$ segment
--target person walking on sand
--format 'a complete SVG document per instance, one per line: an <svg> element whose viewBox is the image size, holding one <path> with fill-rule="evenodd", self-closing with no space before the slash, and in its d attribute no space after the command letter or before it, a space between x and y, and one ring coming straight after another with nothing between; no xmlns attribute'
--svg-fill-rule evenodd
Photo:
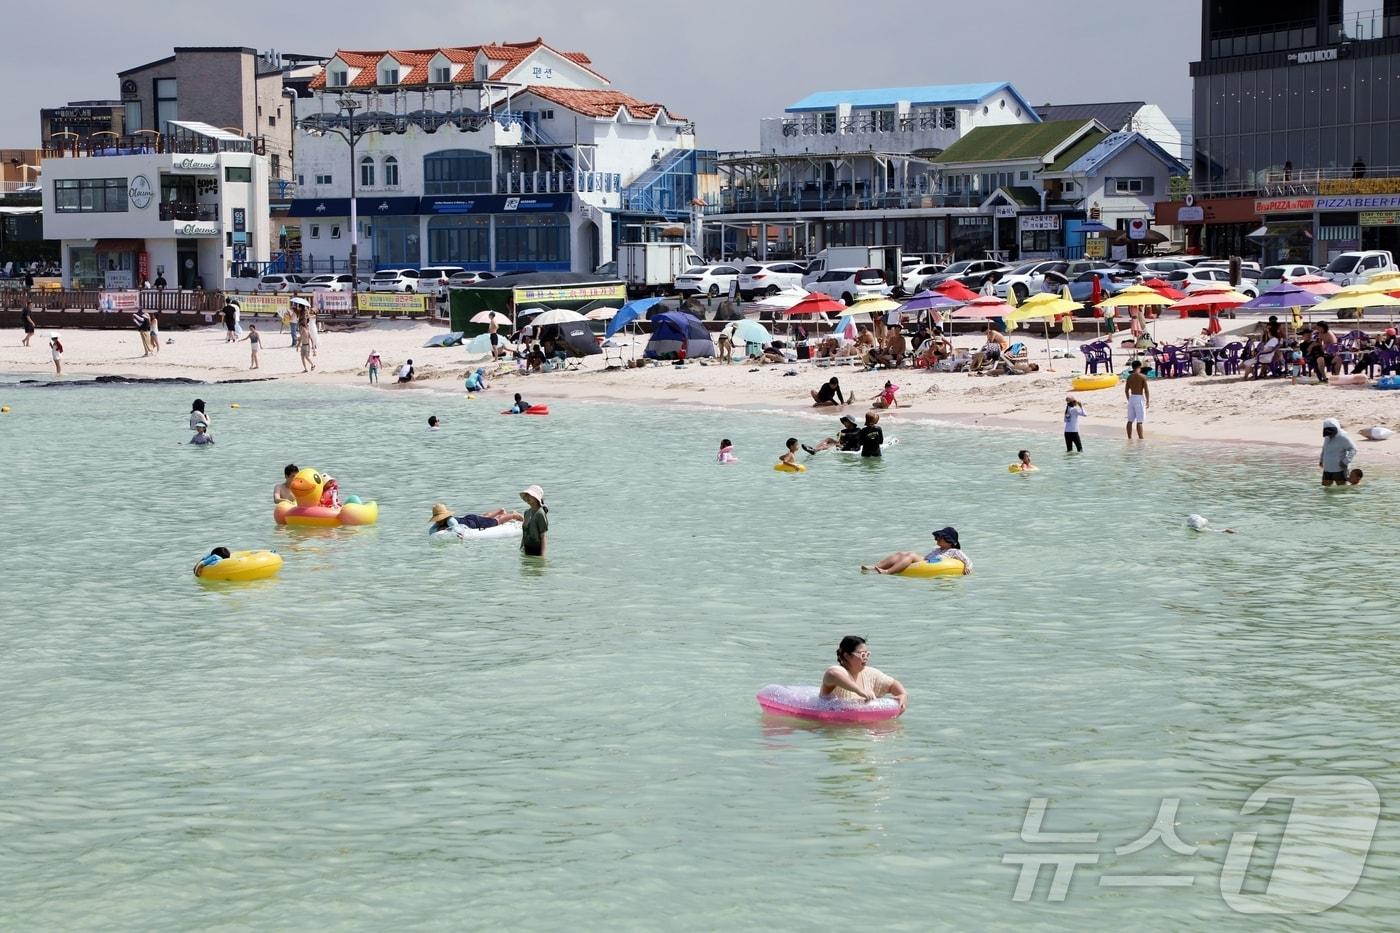
<svg viewBox="0 0 1400 933"><path fill-rule="evenodd" d="M519 494L521 498L529 506L523 515L521 550L526 556L545 557L547 533L549 529L548 516L549 509L544 503L544 493L539 485L531 485Z"/></svg>
<svg viewBox="0 0 1400 933"><path fill-rule="evenodd" d="M236 342L237 338L235 332L235 324L237 316L237 297L229 297L222 309L222 314L224 325L226 329L226 343Z"/></svg>
<svg viewBox="0 0 1400 933"><path fill-rule="evenodd" d="M259 357L258 359L261 338L255 323L251 323L247 334L243 339L250 343L250 352L251 356L250 369L255 370L259 368Z"/></svg>
<svg viewBox="0 0 1400 933"><path fill-rule="evenodd" d="M1127 411L1126 430L1128 439L1132 440L1134 424L1136 424L1138 439L1143 439L1143 426L1149 402L1149 391L1148 380L1142 372L1141 360L1132 360L1131 373L1125 383L1125 396L1127 400Z"/></svg>
<svg viewBox="0 0 1400 933"><path fill-rule="evenodd" d="M144 310L138 307L132 318L133 324L137 330L143 350L143 357L147 357L151 355L149 335L149 318Z"/></svg>
<svg viewBox="0 0 1400 933"><path fill-rule="evenodd" d="M299 351L304 373L313 371L317 368L312 360L312 341L309 329L303 328L300 334Z"/></svg>
<svg viewBox="0 0 1400 933"><path fill-rule="evenodd" d="M21 316L24 335L21 346L28 347L36 329L35 323L30 306L27 301L22 308Z"/></svg>
<svg viewBox="0 0 1400 933"><path fill-rule="evenodd" d="M371 385L378 384L379 380L379 373L382 366L382 359L375 349L371 349L365 364L367 369L369 382Z"/></svg>
<svg viewBox="0 0 1400 933"><path fill-rule="evenodd" d="M63 351L63 347L57 333L50 334L50 346L52 359L55 367L56 374L61 376L62 372L61 363Z"/></svg>
<svg viewBox="0 0 1400 933"><path fill-rule="evenodd" d="M149 327L150 350L153 355L158 355L160 351L160 336L158 315L156 311L152 310L147 312Z"/></svg>

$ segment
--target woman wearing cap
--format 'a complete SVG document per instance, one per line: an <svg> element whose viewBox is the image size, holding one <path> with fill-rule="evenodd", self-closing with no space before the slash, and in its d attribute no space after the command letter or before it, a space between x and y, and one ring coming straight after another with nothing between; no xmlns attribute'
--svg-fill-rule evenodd
<svg viewBox="0 0 1400 933"><path fill-rule="evenodd" d="M869 652L866 641L861 635L847 635L840 641L836 652L837 664L828 668L823 675L820 690L820 696L848 702L861 701L868 702L886 696L892 696L898 701L901 712L907 708L907 692L899 681L868 665Z"/></svg>
<svg viewBox="0 0 1400 933"><path fill-rule="evenodd" d="M544 504L542 488L537 485L531 485L519 494L529 506L523 516L523 524L521 549L527 556L544 557L546 548L546 538L549 526L547 517L548 509Z"/></svg>
<svg viewBox="0 0 1400 933"><path fill-rule="evenodd" d="M1393 354L1400 350L1400 343L1397 339L1397 329L1392 327L1387 329L1384 334L1371 345L1364 348L1364 352L1360 355L1352 371L1353 375L1368 371L1371 367L1381 366L1380 352L1384 351ZM1389 369L1400 369L1400 361L1382 368L1381 375L1386 375Z"/></svg>
<svg viewBox="0 0 1400 933"><path fill-rule="evenodd" d="M897 552L886 557L874 565L865 565L861 567L862 572L873 572L881 574L898 574L914 564L926 561L932 562L945 558L959 560L964 564L963 575L971 574L973 567L972 561L960 548L960 543L957 531L950 526L933 532L936 548L925 556L912 552Z"/></svg>
<svg viewBox="0 0 1400 933"><path fill-rule="evenodd" d="M454 516L449 508L444 503L435 503L432 508L429 534L441 531L459 531L464 528L478 530L494 527L509 522L521 522L524 518L523 514L503 509L499 509L479 514L469 514L459 517Z"/></svg>

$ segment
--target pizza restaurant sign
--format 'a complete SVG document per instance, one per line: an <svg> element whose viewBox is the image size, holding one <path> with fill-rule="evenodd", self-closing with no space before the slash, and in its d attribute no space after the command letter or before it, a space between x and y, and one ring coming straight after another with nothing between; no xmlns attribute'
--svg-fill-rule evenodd
<svg viewBox="0 0 1400 933"><path fill-rule="evenodd" d="M1381 195L1348 195L1262 199L1255 199L1255 212L1259 214L1333 211L1392 210L1400 209L1400 194L1385 194Z"/></svg>

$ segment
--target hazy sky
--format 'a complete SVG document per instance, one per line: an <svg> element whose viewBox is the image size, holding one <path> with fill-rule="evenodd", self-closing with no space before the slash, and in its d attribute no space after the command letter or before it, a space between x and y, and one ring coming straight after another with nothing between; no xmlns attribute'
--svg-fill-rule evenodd
<svg viewBox="0 0 1400 933"><path fill-rule="evenodd" d="M617 89L657 102L697 122L699 144L710 149L755 148L760 117L779 115L785 106L814 90L1009 80L1034 104L1126 99L1156 102L1180 125L1190 121L1189 64L1199 53L1199 4L1191 0L1154 4L1125 0L932 0L713 0L709 2L534 0L470 3L423 0L395 3L343 0L336 3L241 0L237 4L173 3L154 0L51 0L25 6L21 40L7 43L0 67L8 93L0 97L0 148L38 145L38 109L74 100L118 97L116 72L168 55L174 46L231 45L328 55L336 49L415 48L543 38L556 48L586 52Z"/></svg>

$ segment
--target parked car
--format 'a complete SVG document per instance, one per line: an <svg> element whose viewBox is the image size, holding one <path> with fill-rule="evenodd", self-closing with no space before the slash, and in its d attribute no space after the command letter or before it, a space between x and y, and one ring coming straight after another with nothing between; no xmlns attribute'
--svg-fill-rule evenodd
<svg viewBox="0 0 1400 933"><path fill-rule="evenodd" d="M1094 270L1114 268L1114 264L1104 260L1077 260L1070 263L1064 275L1072 281L1076 279L1085 272Z"/></svg>
<svg viewBox="0 0 1400 933"><path fill-rule="evenodd" d="M738 281L739 294L742 299L747 300L759 295L770 296L789 288L801 288L804 271L802 267L793 262L764 262L748 264L741 270Z"/></svg>
<svg viewBox="0 0 1400 933"><path fill-rule="evenodd" d="M302 291L325 291L338 292L350 290L352 277L348 272L341 274L318 274L310 277L302 287ZM363 290L367 289L370 279L365 275L359 275L356 282L358 290Z"/></svg>
<svg viewBox="0 0 1400 933"><path fill-rule="evenodd" d="M1316 276L1322 271L1319 267L1303 264L1285 264L1265 267L1261 271L1256 283L1262 292L1285 282L1292 282L1300 278L1311 276Z"/></svg>
<svg viewBox="0 0 1400 933"><path fill-rule="evenodd" d="M448 288L459 288L468 287L495 278L495 274L488 271L461 271L449 276Z"/></svg>
<svg viewBox="0 0 1400 933"><path fill-rule="evenodd" d="M1023 302L1029 295L1043 291L1046 273L1066 274L1069 263L1062 260L1035 260L1026 262L1013 268L996 281L994 288L997 297L1006 298L1010 293L1014 293L1018 304Z"/></svg>
<svg viewBox="0 0 1400 933"><path fill-rule="evenodd" d="M861 298L870 295L888 295L891 290L885 283L883 271L873 268L839 269L825 272L814 282L807 286L810 291L821 293L850 305Z"/></svg>
<svg viewBox="0 0 1400 933"><path fill-rule="evenodd" d="M729 264L709 264L705 265L692 266L675 279L675 289L677 293L688 296L703 295L713 298L729 292L730 285L740 274L739 267Z"/></svg>
<svg viewBox="0 0 1400 933"><path fill-rule="evenodd" d="M948 266L941 272L925 279L919 284L919 290L930 288L950 279L955 279L973 290L980 289L989 275L993 273L1005 274L1010 271L1010 266L995 260L963 260Z"/></svg>
<svg viewBox="0 0 1400 933"><path fill-rule="evenodd" d="M1212 267L1197 268L1172 271L1163 278L1170 286L1191 295L1204 289L1230 286L1230 273L1226 270ZM1257 297L1260 287L1252 281L1242 279L1239 285L1234 290L1251 298Z"/></svg>
<svg viewBox="0 0 1400 933"><path fill-rule="evenodd" d="M451 276L464 271L463 267L457 266L432 266L420 268L417 289L420 293L438 295L444 295L449 287Z"/></svg>
<svg viewBox="0 0 1400 933"><path fill-rule="evenodd" d="M370 282L369 291L374 293L395 292L412 293L417 291L418 287L419 272L415 269L404 269L383 269L375 272Z"/></svg>
<svg viewBox="0 0 1400 933"><path fill-rule="evenodd" d="M1336 284L1344 287L1358 282L1367 277L1384 272L1397 271L1391 252L1382 250L1342 252L1325 267L1322 274Z"/></svg>
<svg viewBox="0 0 1400 933"><path fill-rule="evenodd" d="M921 263L912 265L905 264L903 271L901 288L905 294L911 295L917 292L921 283L925 280L944 271L947 267L942 264L935 264Z"/></svg>
<svg viewBox="0 0 1400 933"><path fill-rule="evenodd" d="M1100 297L1107 297L1116 294L1125 288L1131 279L1125 280L1115 277L1115 270L1110 267L1084 270L1068 282L1071 299L1087 305L1093 301L1094 279L1099 279Z"/></svg>
<svg viewBox="0 0 1400 933"><path fill-rule="evenodd" d="M1173 259L1153 258L1155 259L1142 259L1122 260L1117 263L1117 267L1140 279L1159 278L1165 278L1171 273L1184 270L1189 270L1193 268L1192 264L1183 260Z"/></svg>
<svg viewBox="0 0 1400 933"><path fill-rule="evenodd" d="M290 274L268 274L261 277L255 290L260 293L282 293L299 291L308 280L304 275Z"/></svg>

